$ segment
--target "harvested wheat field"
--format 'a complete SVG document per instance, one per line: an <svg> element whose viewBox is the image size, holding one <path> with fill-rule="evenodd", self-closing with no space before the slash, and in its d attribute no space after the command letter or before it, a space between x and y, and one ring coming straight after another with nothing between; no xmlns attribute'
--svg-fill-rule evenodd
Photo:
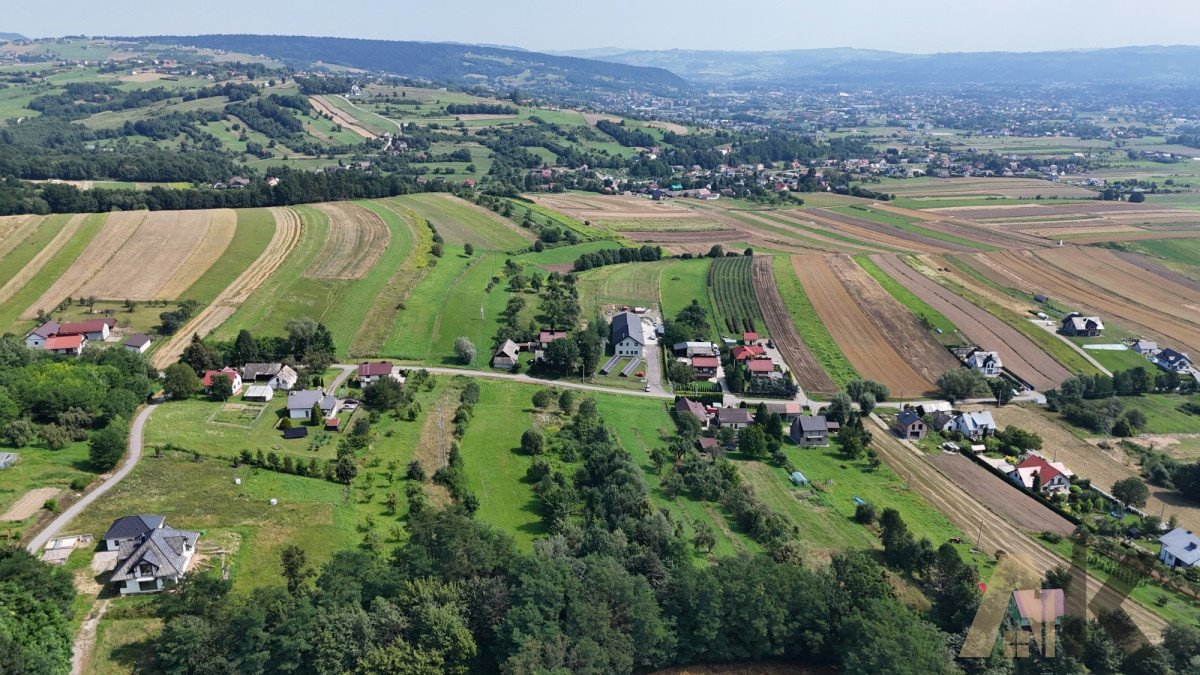
<svg viewBox="0 0 1200 675"><path fill-rule="evenodd" d="M1094 199L1097 193L1082 187L1058 184L1036 179L994 178L947 178L915 181L907 185L893 185L887 191L900 197L925 198L942 198L981 197L991 196L1007 198L1031 198L1039 196L1065 198Z"/></svg>
<svg viewBox="0 0 1200 675"><path fill-rule="evenodd" d="M93 276L68 294L72 295L93 296L104 299L130 299L135 300L174 299L203 274L228 246L236 228L236 213L229 209L214 210L160 211L148 213L137 229L110 259L94 271ZM169 284L174 294L165 290Z"/></svg>
<svg viewBox="0 0 1200 675"><path fill-rule="evenodd" d="M897 255L875 255L870 258L892 277L950 320L968 340L984 349L999 352L1006 368L1039 390L1056 388L1073 373L1059 363L1021 332L905 264Z"/></svg>
<svg viewBox="0 0 1200 675"><path fill-rule="evenodd" d="M716 215L665 201L656 202L642 197L612 196L572 193L557 195L545 195L532 197L538 204L566 214L580 221L587 221L597 227L622 232L641 232L650 231L683 232L717 231L729 229L730 224Z"/></svg>
<svg viewBox="0 0 1200 675"><path fill-rule="evenodd" d="M56 255L77 232L89 214L75 214L69 219L55 237L31 259L13 276L0 288L0 304L6 302L40 272L43 266Z"/></svg>
<svg viewBox="0 0 1200 675"><path fill-rule="evenodd" d="M1013 425L1039 434L1044 440L1044 454L1052 461L1061 461L1079 477L1090 479L1094 485L1106 491L1111 491L1112 485L1122 479L1138 475L1136 464L1119 447L1107 450L1081 439L1059 424L1036 411L1015 404L998 408L989 407L999 426ZM1144 510L1155 515L1162 514L1164 521L1176 514L1181 525L1194 531L1200 531L1200 508L1183 500L1177 492L1148 484L1151 496ZM967 409L983 409L981 406Z"/></svg>
<svg viewBox="0 0 1200 675"><path fill-rule="evenodd" d="M231 316L237 309L283 262L300 240L300 218L293 209L285 207L275 207L270 209L275 221L275 232L269 244L253 263L216 297L212 303L203 309L184 327L158 348L153 357L154 367L163 368L177 361L194 334L207 335Z"/></svg>
<svg viewBox="0 0 1200 675"><path fill-rule="evenodd" d="M377 138L377 135L363 128L358 121L332 104L327 101L324 96L309 96L309 100L312 106L320 113L330 116L339 124L345 128L362 137L368 139L372 139Z"/></svg>
<svg viewBox="0 0 1200 675"><path fill-rule="evenodd" d="M931 331L923 327L912 313L881 286L848 255L825 256L827 264L849 294L887 338L892 346L926 382L933 383L944 371L958 368L961 364L946 348L935 340Z"/></svg>
<svg viewBox="0 0 1200 675"><path fill-rule="evenodd" d="M113 212L108 216L103 227L65 273L60 277L20 316L27 320L36 318L38 310L52 311L66 298L73 295L108 265L110 261L120 252L149 215L148 211ZM123 299L127 296L123 295L117 296Z"/></svg>
<svg viewBox="0 0 1200 675"><path fill-rule="evenodd" d="M839 389L800 337L790 314L779 293L774 274L774 266L771 256L754 256L752 278L755 297L761 309L771 337L800 386L810 393L835 394Z"/></svg>
<svg viewBox="0 0 1200 675"><path fill-rule="evenodd" d="M40 216L26 215L18 215L16 216L0 216L0 258L5 257L18 246L34 231L44 218Z"/></svg>
<svg viewBox="0 0 1200 675"><path fill-rule="evenodd" d="M1089 257L1087 251L1073 248L1048 250L1062 267L1029 253L999 252L965 257L976 269L997 281L1029 293L1044 293L1087 312L1118 322L1151 338L1189 350L1200 351L1200 295L1190 289L1173 284L1111 256L1114 265L1110 268Z"/></svg>
<svg viewBox="0 0 1200 675"><path fill-rule="evenodd" d="M346 202L315 204L316 209L328 216L330 223L326 240L320 252L303 275L308 278L350 280L363 278L387 248L390 242L390 231L380 217L364 207Z"/></svg>
<svg viewBox="0 0 1200 675"><path fill-rule="evenodd" d="M896 398L909 398L919 396L934 389L932 379L918 373L906 358L900 355L892 345L904 337L885 335L878 324L863 310L858 301L848 291L831 268L827 257L820 255L804 255L792 257L793 268L814 308L836 343L848 360L863 377L883 383L889 387Z"/></svg>

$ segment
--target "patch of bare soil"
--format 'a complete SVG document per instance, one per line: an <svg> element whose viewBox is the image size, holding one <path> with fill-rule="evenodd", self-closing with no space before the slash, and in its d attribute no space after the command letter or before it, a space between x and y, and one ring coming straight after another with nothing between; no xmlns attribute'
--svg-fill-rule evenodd
<svg viewBox="0 0 1200 675"><path fill-rule="evenodd" d="M58 488L47 487L30 490L21 497L0 517L0 521L22 521L36 514L47 500L55 497L62 491Z"/></svg>

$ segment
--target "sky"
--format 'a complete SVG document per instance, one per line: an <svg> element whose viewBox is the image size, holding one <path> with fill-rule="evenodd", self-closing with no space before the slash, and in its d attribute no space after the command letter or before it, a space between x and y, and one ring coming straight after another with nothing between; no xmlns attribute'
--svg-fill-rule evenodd
<svg viewBox="0 0 1200 675"><path fill-rule="evenodd" d="M688 0L684 2L613 0L583 2L576 0L505 2L498 0L344 0L336 2L313 0L188 0L121 0L111 3L92 0L57 0L50 4L25 0L5 0L0 19L0 32L17 32L28 36L241 33L290 34L500 44L540 51L596 48L770 50L835 47L857 47L916 53L956 51L1035 51L1139 45L1200 44L1200 0L1020 0L856 0L852 2L820 0Z"/></svg>

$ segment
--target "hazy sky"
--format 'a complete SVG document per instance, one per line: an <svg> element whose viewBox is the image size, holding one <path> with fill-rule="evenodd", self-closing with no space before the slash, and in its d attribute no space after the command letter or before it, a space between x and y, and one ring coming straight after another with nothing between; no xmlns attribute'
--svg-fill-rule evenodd
<svg viewBox="0 0 1200 675"><path fill-rule="evenodd" d="M118 35L226 33L295 34L505 44L536 50L563 50L613 46L646 49L788 49L849 46L911 52L1012 50L1019 51L1157 44L1200 44L1200 0L984 0L685 0L681 2L614 0L588 1L418 0L329 1L307 0L118 0L110 3L93 0L3 0L0 30L36 37L71 34Z"/></svg>

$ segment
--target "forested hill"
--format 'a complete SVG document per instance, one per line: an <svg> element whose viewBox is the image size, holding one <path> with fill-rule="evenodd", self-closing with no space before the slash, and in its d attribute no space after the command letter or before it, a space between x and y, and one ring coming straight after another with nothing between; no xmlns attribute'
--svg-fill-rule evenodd
<svg viewBox="0 0 1200 675"><path fill-rule="evenodd" d="M18 33L6 32L0 32L0 40L24 40L27 38L23 35Z"/></svg>
<svg viewBox="0 0 1200 675"><path fill-rule="evenodd" d="M158 36L131 39L265 55L297 67L305 67L318 62L435 81L465 84L477 83L480 78L506 85L520 85L522 89L545 91L579 89L625 90L665 92L686 87L687 83L680 77L662 68L627 65L567 56L557 56L506 48L448 43L396 41L302 36L222 35Z"/></svg>
<svg viewBox="0 0 1200 675"><path fill-rule="evenodd" d="M667 68L694 82L755 82L798 85L829 84L876 86L891 84L934 84L1003 83L1048 84L1060 82L1104 84L1200 84L1200 48L1183 46L1149 46L1106 49L1038 52L986 52L911 54L861 49L813 49L761 52L700 51L694 50L636 51L590 50L573 54L619 63Z"/></svg>

